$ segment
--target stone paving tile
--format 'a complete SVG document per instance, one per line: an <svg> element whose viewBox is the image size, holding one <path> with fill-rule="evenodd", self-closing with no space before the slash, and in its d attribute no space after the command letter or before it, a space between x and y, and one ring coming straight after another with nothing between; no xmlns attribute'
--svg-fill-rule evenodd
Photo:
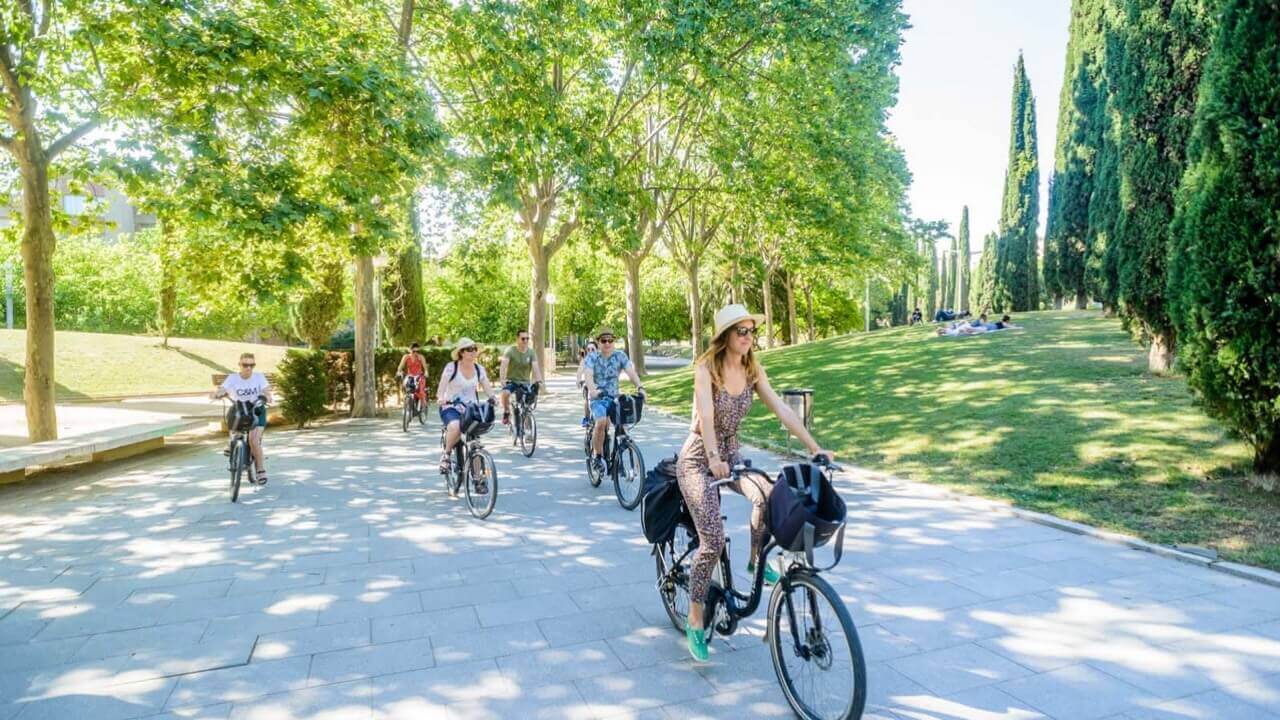
<svg viewBox="0 0 1280 720"><path fill-rule="evenodd" d="M0 647L0 673L44 668L64 664L71 661L75 653L87 640L84 636L59 640L52 640L44 642L18 644Z"/></svg>
<svg viewBox="0 0 1280 720"><path fill-rule="evenodd" d="M632 606L641 604L648 605L661 603L654 585L654 571L650 560L648 577L643 581L576 591L569 594L575 604L584 611Z"/></svg>
<svg viewBox="0 0 1280 720"><path fill-rule="evenodd" d="M98 634L93 635L84 641L73 657L71 661L92 661L122 655L126 655L139 651L153 651L174 646L198 644L210 621L198 620L188 622Z"/></svg>
<svg viewBox="0 0 1280 720"><path fill-rule="evenodd" d="M876 596L883 601L902 608L918 607L929 608L935 610L943 610L977 604L989 599L968 589L950 582L929 582L891 591Z"/></svg>
<svg viewBox="0 0 1280 720"><path fill-rule="evenodd" d="M324 685L380 675L430 668L435 665L430 638L420 638L411 640L378 644L318 654L312 659L308 685Z"/></svg>
<svg viewBox="0 0 1280 720"><path fill-rule="evenodd" d="M1049 672L1004 683L997 688L1051 717L1075 720L1096 720L1120 713L1124 713L1154 700L1137 688L1085 664L1077 664Z"/></svg>
<svg viewBox="0 0 1280 720"><path fill-rule="evenodd" d="M425 591L418 593L424 611L466 606L517 599L519 595L511 582L504 580L496 582L481 583L464 587L451 587Z"/></svg>
<svg viewBox="0 0 1280 720"><path fill-rule="evenodd" d="M235 705L229 714L229 720L288 720L305 718L317 720L372 720L374 716L372 702L372 687L367 679L264 696L249 702Z"/></svg>
<svg viewBox="0 0 1280 720"><path fill-rule="evenodd" d="M624 669L623 664L604 641L595 641L582 644L542 650L496 658L501 673L523 685L540 685L546 683L566 682L608 673L618 673Z"/></svg>
<svg viewBox="0 0 1280 720"><path fill-rule="evenodd" d="M941 697L927 696L907 697L895 704L893 713L904 720L1052 720L1047 716L994 687L983 687Z"/></svg>
<svg viewBox="0 0 1280 720"><path fill-rule="evenodd" d="M318 625L335 624L358 619L404 615L422 612L422 602L417 592L391 594L381 597L375 596L365 600L349 600L335 602L319 610Z"/></svg>
<svg viewBox="0 0 1280 720"><path fill-rule="evenodd" d="M951 582L974 592L988 599L998 599L1023 596L1045 591L1054 588L1057 584L1025 570L1016 569L1011 570L987 572L952 578Z"/></svg>
<svg viewBox="0 0 1280 720"><path fill-rule="evenodd" d="M526 622L492 628L442 633L431 636L432 645L436 663L440 665L467 662L529 652L548 648L549 644L535 622Z"/></svg>
<svg viewBox="0 0 1280 720"><path fill-rule="evenodd" d="M775 687L755 686L720 692L687 702L665 705L662 709L669 720L708 720L722 718L742 718L746 720L781 720L795 717L779 689ZM864 714L863 718L869 720L870 715Z"/></svg>
<svg viewBox="0 0 1280 720"><path fill-rule="evenodd" d="M543 619L536 623L552 647L571 645L597 640L621 637L647 626L647 622L633 608L626 607L576 613L562 617Z"/></svg>
<svg viewBox="0 0 1280 720"><path fill-rule="evenodd" d="M1262 706L1249 703L1220 691L1215 690L1185 697L1146 708L1128 711L1124 716L1130 720L1275 720L1280 717Z"/></svg>
<svg viewBox="0 0 1280 720"><path fill-rule="evenodd" d="M310 627L258 635L252 656L252 663L353 648L372 644L369 619L362 619L334 625Z"/></svg>
<svg viewBox="0 0 1280 720"><path fill-rule="evenodd" d="M90 692L71 692L28 702L20 713L21 717L32 720L67 720L71 718L91 718L95 720L128 720L156 714L162 707L172 691L177 681L173 679L156 679L114 686Z"/></svg>
<svg viewBox="0 0 1280 720"><path fill-rule="evenodd" d="M466 606L397 616L373 618L372 623L373 643L390 642L424 637L434 634L460 631L479 627L479 623L474 607Z"/></svg>
<svg viewBox="0 0 1280 720"><path fill-rule="evenodd" d="M201 642L246 641L253 642L259 635L317 626L318 611L298 611L274 613L260 612L217 618L210 621Z"/></svg>
<svg viewBox="0 0 1280 720"><path fill-rule="evenodd" d="M692 661L651 666L639 671L602 675L574 681L582 696L590 704L592 713L598 717L616 716L627 711L635 711L696 700L715 693L715 688L705 678L695 671Z"/></svg>
<svg viewBox="0 0 1280 720"><path fill-rule="evenodd" d="M318 571L271 572L253 572L240 574L236 576L227 594L234 597L239 595L318 585L326 580L326 572Z"/></svg>
<svg viewBox="0 0 1280 720"><path fill-rule="evenodd" d="M139 720L227 720L231 713L233 706L229 703L216 705L188 708L180 708L156 715L150 715Z"/></svg>
<svg viewBox="0 0 1280 720"><path fill-rule="evenodd" d="M230 702L240 703L270 694L306 688L311 657L297 657L187 675L180 678L168 699L166 708L208 705Z"/></svg>
<svg viewBox="0 0 1280 720"><path fill-rule="evenodd" d="M1029 676L1034 672L975 644L966 644L888 661L890 666L932 693L938 695L947 695Z"/></svg>
<svg viewBox="0 0 1280 720"><path fill-rule="evenodd" d="M492 602L476 605L475 610L479 617L481 625L487 627L532 621L548 618L565 616L578 613L578 609L566 593L547 593L530 597Z"/></svg>

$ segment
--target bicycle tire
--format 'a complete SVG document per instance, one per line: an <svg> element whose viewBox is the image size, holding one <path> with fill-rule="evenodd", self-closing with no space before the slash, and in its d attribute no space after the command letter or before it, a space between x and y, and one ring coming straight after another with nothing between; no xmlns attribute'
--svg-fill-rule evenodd
<svg viewBox="0 0 1280 720"><path fill-rule="evenodd" d="M408 431L410 421L415 412L413 405L414 404L414 400L412 396L407 396L404 402L402 412L402 431L407 433Z"/></svg>
<svg viewBox="0 0 1280 720"><path fill-rule="evenodd" d="M520 413L518 422L520 423L519 431L519 439L522 452L525 457L532 457L536 448L537 438L537 425L535 415L529 410L525 410Z"/></svg>
<svg viewBox="0 0 1280 720"><path fill-rule="evenodd" d="M643 456L634 442L628 440L620 447L615 450L612 466L612 477L616 496L621 507L631 512L639 505L643 492L645 469Z"/></svg>
<svg viewBox="0 0 1280 720"><path fill-rule="evenodd" d="M240 491L245 462L245 454L246 444L244 440L237 438L231 442L230 461L230 499L233 503L237 502Z"/></svg>
<svg viewBox="0 0 1280 720"><path fill-rule="evenodd" d="M656 545L655 568L658 582L657 587L662 603L673 626L677 631L684 632L691 601L688 586L688 566L683 564L677 569L673 579L667 579L668 572L685 552L696 538L696 533L684 523L678 523L671 540ZM689 562L691 556L684 561Z"/></svg>
<svg viewBox="0 0 1280 720"><path fill-rule="evenodd" d="M776 675L789 704L798 717L808 720L856 720L861 717L865 707L867 691L865 662L856 629L846 607L834 589L821 577L806 570L790 572L786 579L775 586L770 602L767 620L770 652ZM837 675L847 671L851 676L853 687L849 692L839 692L829 695L836 699L836 706L827 712L824 704L815 704L811 698L802 698L800 686L812 687L818 683L797 678L798 674L811 670ZM813 652L812 657L804 657L796 651L795 628L791 627L793 617L811 621L815 617L821 620L810 627L808 622L795 621L802 631L801 645L806 652ZM848 650L848 667L836 668L835 653L841 649ZM788 612L786 599L790 594L793 613ZM823 605L832 611L826 618L821 610ZM794 670L787 665L789 658L797 663Z"/></svg>
<svg viewBox="0 0 1280 720"><path fill-rule="evenodd" d="M498 489L497 471L492 458L487 451L481 449L473 452L466 462L467 468L467 475L464 485L468 508L472 515L479 519L485 519L491 514L495 506ZM478 480L485 483L487 492L483 494L478 493L476 487ZM480 470L476 469L479 464Z"/></svg>

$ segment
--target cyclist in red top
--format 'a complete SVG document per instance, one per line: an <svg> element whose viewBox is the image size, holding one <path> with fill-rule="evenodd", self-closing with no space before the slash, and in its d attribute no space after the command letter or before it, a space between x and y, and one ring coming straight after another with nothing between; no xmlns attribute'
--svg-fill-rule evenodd
<svg viewBox="0 0 1280 720"><path fill-rule="evenodd" d="M397 378L407 377L413 380L413 391L421 407L426 407L426 373L427 369L425 358L421 353L419 343L413 342L408 351L402 358L397 369Z"/></svg>

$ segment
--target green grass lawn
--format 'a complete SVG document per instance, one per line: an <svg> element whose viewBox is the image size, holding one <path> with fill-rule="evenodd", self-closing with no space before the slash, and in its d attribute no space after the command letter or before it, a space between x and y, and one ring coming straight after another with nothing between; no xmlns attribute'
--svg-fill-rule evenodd
<svg viewBox="0 0 1280 720"><path fill-rule="evenodd" d="M894 329L766 352L760 355L775 388L808 387L815 389L815 436L846 461L913 479L944 484L970 493L1007 499L1022 507L1129 533L1160 543L1187 543L1211 547L1232 560L1280 570L1280 498L1246 486L1249 451L1195 407L1183 379L1154 377L1145 372L1145 356L1115 321L1087 312L1043 312L1018 315L1026 329L972 337L938 338L932 326ZM646 384L653 402L673 412L688 414L692 372L686 369L652 377ZM759 402L743 425L748 440L777 445L784 437L778 423Z"/></svg>
<svg viewBox="0 0 1280 720"><path fill-rule="evenodd" d="M284 347L199 339L172 338L168 349L161 347L159 337L70 332L57 332L55 344L55 376L59 401L128 395L185 392L206 392L212 388L211 375L217 372L228 372L235 367L241 352L254 351L259 371L272 372L284 353ZM0 401L21 401L24 369L25 333L20 330L0 330Z"/></svg>

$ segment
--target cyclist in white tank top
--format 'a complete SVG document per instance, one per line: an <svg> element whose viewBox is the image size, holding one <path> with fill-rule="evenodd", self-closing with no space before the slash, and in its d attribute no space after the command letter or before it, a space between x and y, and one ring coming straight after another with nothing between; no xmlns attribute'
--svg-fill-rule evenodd
<svg viewBox="0 0 1280 720"><path fill-rule="evenodd" d="M457 342L451 354L453 361L444 367L437 391L437 398L440 417L447 430L444 450L440 459L440 472L447 472L450 453L461 437L460 423L467 404L479 402L478 390L483 390L490 402L494 402L495 394L484 369L476 361L478 350L477 344L469 338L464 337Z"/></svg>

